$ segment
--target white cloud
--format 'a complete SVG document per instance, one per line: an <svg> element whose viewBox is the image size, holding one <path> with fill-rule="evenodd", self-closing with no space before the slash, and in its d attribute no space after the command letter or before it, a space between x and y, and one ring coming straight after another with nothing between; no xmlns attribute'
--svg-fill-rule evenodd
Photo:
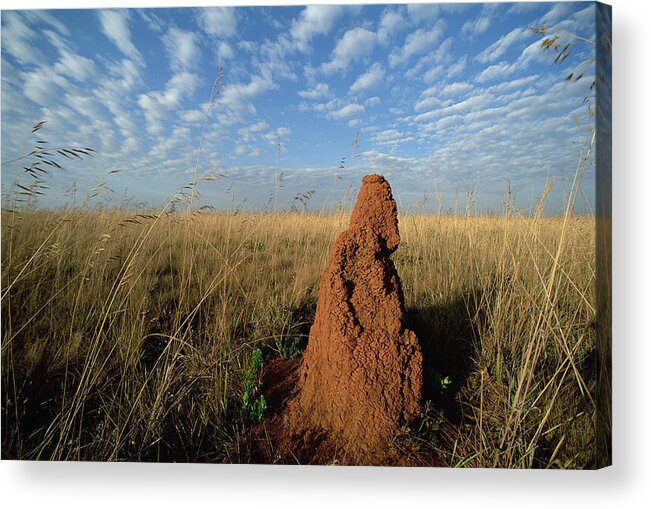
<svg viewBox="0 0 651 509"><path fill-rule="evenodd" d="M305 51L309 48L309 44L314 36L327 34L331 29L335 21L343 12L343 6L321 5L308 5L293 22L291 27L290 32L297 48L302 51Z"/></svg>
<svg viewBox="0 0 651 509"><path fill-rule="evenodd" d="M473 90L473 86L466 82L456 82L447 85L441 90L441 94L448 97L455 97L466 93Z"/></svg>
<svg viewBox="0 0 651 509"><path fill-rule="evenodd" d="M321 67L324 72L329 73L335 71L345 71L351 62L362 59L371 52L376 42L376 35L372 32L364 28L356 27L346 32L337 43L332 53L330 62L324 63Z"/></svg>
<svg viewBox="0 0 651 509"><path fill-rule="evenodd" d="M201 56L196 35L192 32L182 30L172 26L163 37L163 42L170 62L170 66L173 72L191 69L199 62Z"/></svg>
<svg viewBox="0 0 651 509"><path fill-rule="evenodd" d="M500 118L504 117L509 111L509 106L500 106L498 107L490 107L478 110L468 113L464 116L464 120L470 125L484 127L489 124L498 122ZM485 123L486 119L490 122Z"/></svg>
<svg viewBox="0 0 651 509"><path fill-rule="evenodd" d="M484 82L496 80L501 78L505 78L517 71L524 69L532 63L539 62L545 62L548 57L541 45L539 41L535 41L524 48L519 56L514 62L510 63L502 61L497 64L490 65L478 74L475 79L480 82Z"/></svg>
<svg viewBox="0 0 651 509"><path fill-rule="evenodd" d="M537 9L541 6L539 2L518 2L516 3L512 3L508 9L507 9L505 14L510 15L517 14L521 14L525 13L528 14L532 11Z"/></svg>
<svg viewBox="0 0 651 509"><path fill-rule="evenodd" d="M123 94L131 92L135 86L139 84L142 80L138 67L129 59L123 59L116 63L108 64L109 74L113 79L108 79L104 81L104 87L114 92Z"/></svg>
<svg viewBox="0 0 651 509"><path fill-rule="evenodd" d="M418 22L430 20L438 17L440 10L439 5L435 4L408 4L407 8L409 16L414 20Z"/></svg>
<svg viewBox="0 0 651 509"><path fill-rule="evenodd" d="M41 108L39 118L47 119L47 124L48 132L55 133L59 142L66 144L80 144L97 147L98 145L96 139L91 140L92 136L92 127L95 123L86 118L81 117L77 111L64 102L65 96L61 96L56 102Z"/></svg>
<svg viewBox="0 0 651 509"><path fill-rule="evenodd" d="M408 79L418 79L422 77L426 82L431 82L446 69L440 64L448 64L453 60L453 56L451 50L454 38L450 37L436 45L429 51L425 52L425 55L418 59L417 63L410 65L404 76ZM395 50L390 58L398 56Z"/></svg>
<svg viewBox="0 0 651 509"><path fill-rule="evenodd" d="M490 15L480 15L474 20L466 21L462 27L461 34L467 36L475 36L483 34L490 26L492 21Z"/></svg>
<svg viewBox="0 0 651 509"><path fill-rule="evenodd" d="M233 151L233 155L237 157L239 157L245 154L250 150L248 146L238 144Z"/></svg>
<svg viewBox="0 0 651 509"><path fill-rule="evenodd" d="M227 60L234 58L234 52L231 46L225 41L220 41L217 47L217 55L222 61Z"/></svg>
<svg viewBox="0 0 651 509"><path fill-rule="evenodd" d="M138 104L142 109L147 123L146 128L148 133L154 135L162 134L163 128L162 122L169 112L178 108L185 97L191 96L194 92L198 84L198 76L187 72L180 72L173 75L167 84L164 91L153 91L146 94L141 94L138 99Z"/></svg>
<svg viewBox="0 0 651 509"><path fill-rule="evenodd" d="M389 56L389 64L393 67L407 62L414 55L419 54L432 47L441 38L446 24L443 20L438 20L431 29L420 29L408 35L403 46L400 50L394 50Z"/></svg>
<svg viewBox="0 0 651 509"><path fill-rule="evenodd" d="M149 152L149 156L154 157L163 157L167 158L171 156L174 149L186 145L191 139L191 132L189 128L181 126L175 126L169 136L164 138L159 138L159 141L153 146Z"/></svg>
<svg viewBox="0 0 651 509"><path fill-rule="evenodd" d="M244 142L247 143L251 142L263 131L269 131L269 126L266 122L262 121L258 121L246 127L238 129L238 143Z"/></svg>
<svg viewBox="0 0 651 509"><path fill-rule="evenodd" d="M189 123L202 123L205 119L205 113L200 110L192 109L194 110L185 110L180 112L179 115L182 121Z"/></svg>
<svg viewBox="0 0 651 509"><path fill-rule="evenodd" d="M394 129L387 129L389 130L384 130L373 135L373 140L380 143L383 143L399 139L403 136L402 133Z"/></svg>
<svg viewBox="0 0 651 509"><path fill-rule="evenodd" d="M104 87L94 90L94 94L102 105L112 114L114 123L118 128L123 137L122 148L121 152L125 154L139 149L141 133L136 124L135 117L130 109L131 103L125 103L125 91L130 91L131 87L122 80L114 81L110 80L106 82ZM122 62L130 62L128 59Z"/></svg>
<svg viewBox="0 0 651 509"><path fill-rule="evenodd" d="M49 106L57 103L62 90L65 92L73 92L72 84L65 78L57 73L53 68L47 67L41 67L36 70L20 73L23 80L23 92L26 97L35 103L44 106Z"/></svg>
<svg viewBox="0 0 651 509"><path fill-rule="evenodd" d="M375 63L364 73L358 77L350 88L350 93L357 93L361 91L373 89L379 85L384 77L384 70L379 63Z"/></svg>
<svg viewBox="0 0 651 509"><path fill-rule="evenodd" d="M330 94L329 86L325 83L318 83L308 89L300 91L298 92L299 96L306 99L310 99L314 100L324 98L329 96Z"/></svg>
<svg viewBox="0 0 651 509"><path fill-rule="evenodd" d="M165 24L162 18L154 13L153 9L140 9L137 11L151 30L157 32L162 32Z"/></svg>
<svg viewBox="0 0 651 509"><path fill-rule="evenodd" d="M329 118L337 120L341 120L348 119L365 112L364 106L358 104L354 104L349 104L335 111L331 111L327 114Z"/></svg>
<svg viewBox="0 0 651 509"><path fill-rule="evenodd" d="M440 108L443 106L443 102L435 96L430 96L422 99L415 104L414 109L417 111L425 111L425 110L429 111L435 108Z"/></svg>
<svg viewBox="0 0 651 509"><path fill-rule="evenodd" d="M95 74L95 65L93 60L76 54L69 51L64 50L60 52L61 56L59 61L55 64L54 68L58 73L63 74L79 81L86 81Z"/></svg>
<svg viewBox="0 0 651 509"><path fill-rule="evenodd" d="M376 168L383 168L384 173L386 174L393 171L405 174L413 170L415 166L422 162L419 159L397 155L388 154L374 150L368 150L363 153L364 160L368 161L369 166Z"/></svg>
<svg viewBox="0 0 651 509"><path fill-rule="evenodd" d="M477 75L476 80L480 82L485 82L507 77L512 74L517 70L526 68L530 64L534 62L545 62L547 57L544 50L540 47L540 42L538 41L530 44L525 48L517 59L512 64L502 60L499 64L490 65Z"/></svg>
<svg viewBox="0 0 651 509"><path fill-rule="evenodd" d="M35 43L38 39L37 33L28 25L23 17L17 11L4 11L2 14L2 49L3 53L6 51L22 64L44 64L45 60L44 56Z"/></svg>
<svg viewBox="0 0 651 509"><path fill-rule="evenodd" d="M228 38L236 35L238 22L235 8L229 7L212 7L208 8L201 8L197 10L197 19L199 26L207 33L219 37Z"/></svg>
<svg viewBox="0 0 651 509"><path fill-rule="evenodd" d="M439 93L440 93L440 86L438 85L433 85L435 86L431 86L426 89L421 93L421 97L424 97L433 96Z"/></svg>
<svg viewBox="0 0 651 509"><path fill-rule="evenodd" d="M65 94L65 102L80 114L92 119L100 119L105 116L96 98L81 91L76 91L76 94Z"/></svg>
<svg viewBox="0 0 651 509"><path fill-rule="evenodd" d="M128 24L130 15L128 10L99 10L98 13L103 33L116 45L121 52L132 60L140 64L144 62L140 53L131 40L131 33Z"/></svg>
<svg viewBox="0 0 651 509"><path fill-rule="evenodd" d="M454 38L453 37L449 37L439 44L435 51L432 54L432 61L436 64L445 63L451 60L452 57L450 49L451 50Z"/></svg>
<svg viewBox="0 0 651 509"><path fill-rule="evenodd" d="M377 34L380 43L385 44L389 42L392 37L408 25L400 13L395 10L386 10L383 15L380 21Z"/></svg>
<svg viewBox="0 0 651 509"><path fill-rule="evenodd" d="M70 35L70 31L67 26L66 26L55 18L52 13L44 10L30 10L28 11L24 11L23 13L28 21L32 23L42 22L47 24L56 29L60 33L64 35ZM3 15L7 13L3 13Z"/></svg>
<svg viewBox="0 0 651 509"><path fill-rule="evenodd" d="M467 63L467 57L465 54L463 57L449 67L448 66L448 71L447 75L449 79L457 76L461 74L465 70Z"/></svg>
<svg viewBox="0 0 651 509"><path fill-rule="evenodd" d="M482 94L471 96L466 99L450 105L417 115L414 119L417 122L427 122L440 117L445 117L457 114L464 114L468 112L477 110L489 102L492 96L490 94L482 93Z"/></svg>
<svg viewBox="0 0 651 509"><path fill-rule="evenodd" d="M520 42L525 40L531 34L527 28L517 28L503 36L498 40L479 53L476 58L479 62L484 63L494 62L507 52L511 47Z"/></svg>
<svg viewBox="0 0 651 509"><path fill-rule="evenodd" d="M258 121L250 126L249 129L252 132L257 133L255 132L260 132L268 128L269 127L267 123L263 121Z"/></svg>
<svg viewBox="0 0 651 509"><path fill-rule="evenodd" d="M50 43L59 50L59 60L54 66L54 70L78 81L86 81L95 75L95 62L89 58L84 57L75 53L68 42L59 36L59 34L50 30L43 30L41 33L46 36Z"/></svg>
<svg viewBox="0 0 651 509"><path fill-rule="evenodd" d="M369 98L365 101L365 105L370 106L374 106L380 104L381 102L380 98L376 96L374 96Z"/></svg>
<svg viewBox="0 0 651 509"><path fill-rule="evenodd" d="M284 144L288 143L291 136L291 129L288 127L280 127L269 132L264 135L264 139L269 143L275 145L278 143Z"/></svg>
<svg viewBox="0 0 651 509"><path fill-rule="evenodd" d="M514 72L517 67L517 64L510 64L506 62L501 62L498 64L490 65L482 71L477 75L476 80L481 83L498 79L505 78Z"/></svg>
<svg viewBox="0 0 651 509"><path fill-rule="evenodd" d="M576 129L573 125L573 118L568 113L580 97L580 89L572 89L573 85L558 83L550 87L544 87L541 95L531 95L514 100L518 93L527 93L523 89L529 77L511 81L503 88L516 89L516 93L495 98L484 104L479 103L470 108L462 107L456 112L450 111L423 129L425 139L430 131L450 130L444 135L449 141L434 148L430 162L432 167L440 167L443 185L475 180L478 173L482 173L482 185L497 183L503 184L507 178L511 178L515 195L519 186L524 190L524 203L534 184L541 185L549 174L563 176L563 170L570 175L576 164L576 156L572 152L572 143ZM496 154L509 154L504 158L496 157ZM497 89L498 85L489 89Z"/></svg>
<svg viewBox="0 0 651 509"><path fill-rule="evenodd" d="M290 64L293 60L288 56L294 50L288 38L285 34L281 34L275 42L267 41L259 46L259 53L254 58L255 65L259 68L260 72L267 72L286 79L296 80L296 76L294 73Z"/></svg>
<svg viewBox="0 0 651 509"><path fill-rule="evenodd" d="M437 131L460 123L463 119L462 115L456 114L454 115L450 115L443 118L436 122L435 126Z"/></svg>
<svg viewBox="0 0 651 509"><path fill-rule="evenodd" d="M576 26L576 30L581 30L590 31L594 33L595 27L595 5L589 5L583 9L575 13L572 17L570 22ZM568 25L568 29L572 29L572 27ZM560 25L557 25L557 29Z"/></svg>
<svg viewBox="0 0 651 509"><path fill-rule="evenodd" d="M288 127L281 127L276 129L276 134L282 139L288 139L291 134L291 129Z"/></svg>
<svg viewBox="0 0 651 509"><path fill-rule="evenodd" d="M37 23L45 23L56 28L60 33L69 34L69 30L46 11L2 11L2 54L8 53L20 63L27 65L47 65L48 62L39 48L44 46L43 41L43 32L47 35L50 42L60 50L69 50L66 44L57 44L60 40L59 36L50 30L35 30L32 26Z"/></svg>
<svg viewBox="0 0 651 509"><path fill-rule="evenodd" d="M236 43L238 47L244 51L249 53L253 53L257 51L258 46L255 42L246 40L239 40L235 42Z"/></svg>
<svg viewBox="0 0 651 509"><path fill-rule="evenodd" d="M219 104L223 107L228 109L238 118L242 113L247 112L253 115L256 111L252 101L255 97L264 92L273 89L275 85L270 75L265 74L263 75L256 75L252 76L249 83L237 83L224 86L218 99Z"/></svg>
<svg viewBox="0 0 651 509"><path fill-rule="evenodd" d="M491 92L500 92L507 91L515 89L520 89L529 84L539 79L539 75L534 75L521 78L510 81L506 81L501 83L497 85L491 86L488 90Z"/></svg>
<svg viewBox="0 0 651 509"><path fill-rule="evenodd" d="M539 24L547 26L552 25L560 21L570 13L573 6L571 2L559 2L554 4L553 4L552 8L541 18ZM590 7L592 8L594 13L594 7Z"/></svg>
<svg viewBox="0 0 651 509"><path fill-rule="evenodd" d="M444 72L444 68L441 64L431 68L423 74L423 82L430 83L437 79Z"/></svg>
<svg viewBox="0 0 651 509"><path fill-rule="evenodd" d="M544 62L549 58L550 54L543 49L540 41L535 41L525 48L519 58L518 61L524 65L534 62Z"/></svg>

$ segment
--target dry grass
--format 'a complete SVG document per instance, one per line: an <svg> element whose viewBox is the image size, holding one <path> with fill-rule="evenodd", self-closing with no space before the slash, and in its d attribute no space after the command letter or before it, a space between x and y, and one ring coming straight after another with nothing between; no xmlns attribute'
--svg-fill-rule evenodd
<svg viewBox="0 0 651 509"><path fill-rule="evenodd" d="M279 340L307 335L330 244L347 223L346 214L205 214L135 215L117 211L96 213L67 210L59 212L21 212L17 218L2 215L2 458L47 459L251 462L240 399L252 348L261 347L267 359L277 354ZM594 218L567 216L563 218L507 216L482 217L400 216L402 243L394 257L403 282L408 312L425 351L425 396L429 400L420 419L399 438L400 445L437 463L453 466L546 467L585 468L594 462L594 293L595 279ZM446 375L452 383L440 384Z"/></svg>

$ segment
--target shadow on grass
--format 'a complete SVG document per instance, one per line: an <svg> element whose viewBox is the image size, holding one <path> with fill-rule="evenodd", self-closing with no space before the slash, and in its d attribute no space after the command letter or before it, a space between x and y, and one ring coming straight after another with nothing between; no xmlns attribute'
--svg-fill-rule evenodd
<svg viewBox="0 0 651 509"><path fill-rule="evenodd" d="M461 420L461 411L457 396L460 390L464 386L473 366L474 343L479 334L477 321L472 319L477 315L477 303L481 301L481 295L476 291L470 291L444 303L427 306L416 306L407 308L407 324L418 336L423 356L423 401L431 400L434 409L442 413L449 422L459 424Z"/></svg>

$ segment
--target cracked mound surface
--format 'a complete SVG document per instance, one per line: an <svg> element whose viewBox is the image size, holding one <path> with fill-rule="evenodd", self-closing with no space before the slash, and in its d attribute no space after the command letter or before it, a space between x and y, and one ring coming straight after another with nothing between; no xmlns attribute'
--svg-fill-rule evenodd
<svg viewBox="0 0 651 509"><path fill-rule="evenodd" d="M387 181L380 175L367 175L364 179L348 228L338 238L332 248L328 264L321 278L315 321L311 329L307 348L301 362L281 367L282 362L270 365L269 379L285 385L286 401L277 401L283 408L270 422L280 448L289 448L300 462L316 463L383 464L387 461L390 441L398 432L401 423L411 420L419 412L422 383L422 356L416 335L405 326L404 299L400 280L390 256L400 243L397 216L397 208Z"/></svg>

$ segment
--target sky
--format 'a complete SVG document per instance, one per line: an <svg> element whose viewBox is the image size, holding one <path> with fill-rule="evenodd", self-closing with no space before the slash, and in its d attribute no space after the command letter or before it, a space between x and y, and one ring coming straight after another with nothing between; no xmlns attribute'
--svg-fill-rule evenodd
<svg viewBox="0 0 651 509"><path fill-rule="evenodd" d="M81 160L58 157L63 169L54 169L38 206L57 207L66 204L160 208L189 182L196 182L201 195L195 205L234 210L320 210L351 204L364 174L381 172L389 181L402 211L464 211L466 195L474 189L477 212L493 213L502 210L509 181L514 205L527 214L548 179L554 183L545 212L552 214L561 212L583 147L594 68L587 63L594 55L594 45L566 34L594 40L595 11L593 2L521 3L351 5L2 11L2 201L12 194L17 177L24 186L32 178L19 170L25 161L3 164L30 152L37 139L58 147L91 147L96 156ZM573 45L570 57L554 64L555 52L541 48L541 37L530 29L531 24L547 26ZM576 211L583 213L594 210L594 166L589 165ZM211 102L212 88L221 67L218 93ZM34 123L48 121L36 134L31 132ZM583 79L565 81L570 72Z"/></svg>

